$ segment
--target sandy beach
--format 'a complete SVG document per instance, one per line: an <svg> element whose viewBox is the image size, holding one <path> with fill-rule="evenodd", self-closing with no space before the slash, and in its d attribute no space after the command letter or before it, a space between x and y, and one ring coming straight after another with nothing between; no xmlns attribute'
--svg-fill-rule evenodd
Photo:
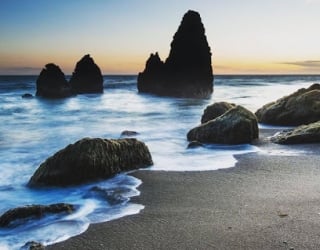
<svg viewBox="0 0 320 250"><path fill-rule="evenodd" d="M145 205L141 213L105 223L91 225L85 233L60 243L47 247L46 249L197 249L320 249L320 185L319 144L310 145L282 146L269 143L266 139L272 131L263 131L257 144L261 152L236 156L238 162L234 168L203 172L181 172L137 171L133 175L142 180L143 184L139 188L142 194L131 201ZM282 155L280 150L284 147L291 147L293 155ZM305 153L297 155L296 151L305 151Z"/></svg>

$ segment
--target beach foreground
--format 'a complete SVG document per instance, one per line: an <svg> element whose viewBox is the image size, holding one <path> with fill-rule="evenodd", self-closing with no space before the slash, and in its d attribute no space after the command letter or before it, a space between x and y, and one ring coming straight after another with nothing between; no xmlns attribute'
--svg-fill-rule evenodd
<svg viewBox="0 0 320 250"><path fill-rule="evenodd" d="M45 249L320 249L320 183L319 148L318 144L306 146L291 146L294 152L301 150L306 150L305 154L281 155L281 146L269 143L265 139L268 133L264 132L261 136L258 147L264 152L254 153L237 156L238 162L234 168L214 171L200 172L179 172L139 171L132 174L144 182L139 188L141 195L132 201L145 205L145 209L139 214L100 224L91 225L85 233L49 247Z"/></svg>

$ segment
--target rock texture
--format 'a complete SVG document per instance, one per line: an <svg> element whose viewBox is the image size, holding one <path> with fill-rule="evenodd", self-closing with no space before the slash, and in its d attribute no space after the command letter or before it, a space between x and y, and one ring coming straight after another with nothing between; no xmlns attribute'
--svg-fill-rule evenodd
<svg viewBox="0 0 320 250"><path fill-rule="evenodd" d="M29 181L29 186L63 186L79 184L95 180L108 178L122 171L127 171L140 168L147 167L153 164L151 156L147 147L144 143L132 138L113 140L94 138L85 138L66 147L58 152L41 164Z"/></svg>
<svg viewBox="0 0 320 250"><path fill-rule="evenodd" d="M200 17L199 13L189 10L184 16L180 25L172 40L170 53L165 62L162 62L158 53L152 54L147 61L145 69L138 77L138 88L139 92L144 92L161 95L183 97L209 97L213 91L213 75L211 63L211 51L205 35L205 30Z"/></svg>
<svg viewBox="0 0 320 250"><path fill-rule="evenodd" d="M295 144L316 143L320 143L320 121L306 125L302 125L294 129L282 131L271 138L271 141L280 144Z"/></svg>
<svg viewBox="0 0 320 250"><path fill-rule="evenodd" d="M62 98L67 97L72 95L71 87L70 86L66 79L64 74L58 66L52 63L48 63L50 64L45 65L45 67L41 72L37 79L36 84L37 88L36 93L37 96L39 96L47 98Z"/></svg>
<svg viewBox="0 0 320 250"><path fill-rule="evenodd" d="M2 215L0 217L0 227L5 227L12 226L12 223L14 223L18 220L34 217L36 218L40 218L49 213L51 214L55 214L65 212L69 213L73 211L74 211L74 209L73 205L69 204L61 203L56 203L58 204L46 205L32 205L20 207L12 209L9 210Z"/></svg>
<svg viewBox="0 0 320 250"><path fill-rule="evenodd" d="M78 62L77 63L75 69L71 78L70 81L71 86L74 92L79 94L86 93L103 93L103 76L102 76L100 68L96 65L94 61L90 56L91 55L86 55Z"/></svg>
<svg viewBox="0 0 320 250"><path fill-rule="evenodd" d="M215 103L206 107L206 109L205 109L201 119L201 123L205 123L209 121L214 119L223 114L232 108L233 108L237 105L225 102L218 102L216 103Z"/></svg>
<svg viewBox="0 0 320 250"><path fill-rule="evenodd" d="M314 84L305 90L305 88L301 89L290 95L282 98L274 102L265 105L261 108L255 113L259 121L259 122L267 124L276 125L294 126L312 123L320 120L320 84Z"/></svg>
<svg viewBox="0 0 320 250"><path fill-rule="evenodd" d="M189 131L186 138L190 141L196 141L204 143L236 144L251 143L253 140L258 138L259 134L257 120L256 116L251 112L244 108L240 106L236 106L217 118L201 125Z"/></svg>

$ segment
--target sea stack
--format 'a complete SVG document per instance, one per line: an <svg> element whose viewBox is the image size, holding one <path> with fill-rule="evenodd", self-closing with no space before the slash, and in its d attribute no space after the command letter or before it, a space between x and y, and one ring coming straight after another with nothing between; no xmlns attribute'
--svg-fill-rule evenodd
<svg viewBox="0 0 320 250"><path fill-rule="evenodd" d="M86 93L103 93L103 76L102 76L100 68L96 65L94 61L90 56L89 54L83 57L79 62L77 62L75 69L70 80L70 82L72 89L75 93L81 94Z"/></svg>
<svg viewBox="0 0 320 250"><path fill-rule="evenodd" d="M50 64L46 64L44 69L40 72L40 74L37 79L36 84L37 90L35 95L43 97L48 98L62 98L67 97L72 95L71 87L70 86L66 79L64 74L61 70L60 67L52 63L48 63Z"/></svg>
<svg viewBox="0 0 320 250"><path fill-rule="evenodd" d="M151 93L159 95L181 97L192 97L207 98L213 93L213 73L211 63L211 50L208 44L204 27L201 20L200 14L190 9L184 16L180 25L171 43L171 49L168 57L165 62L162 62L158 54L159 53L151 54L146 63L145 70L138 75L138 88L139 92Z"/></svg>

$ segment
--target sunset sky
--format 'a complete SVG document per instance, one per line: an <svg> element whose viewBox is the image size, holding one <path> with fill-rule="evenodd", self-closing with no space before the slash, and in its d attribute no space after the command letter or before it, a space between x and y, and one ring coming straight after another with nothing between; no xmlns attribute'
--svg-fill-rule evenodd
<svg viewBox="0 0 320 250"><path fill-rule="evenodd" d="M52 62L60 66L66 75L72 73L76 63L84 54L90 54L101 69L104 74L136 74L144 69L145 62L151 52L158 52L163 61L168 55L172 38L179 25L184 13L191 9L199 12L206 30L206 34L213 55L212 60L215 74L320 74L320 0L178 0L161 0L157 1L137 0L15 0L0 0L0 74L38 74L46 63Z"/></svg>

